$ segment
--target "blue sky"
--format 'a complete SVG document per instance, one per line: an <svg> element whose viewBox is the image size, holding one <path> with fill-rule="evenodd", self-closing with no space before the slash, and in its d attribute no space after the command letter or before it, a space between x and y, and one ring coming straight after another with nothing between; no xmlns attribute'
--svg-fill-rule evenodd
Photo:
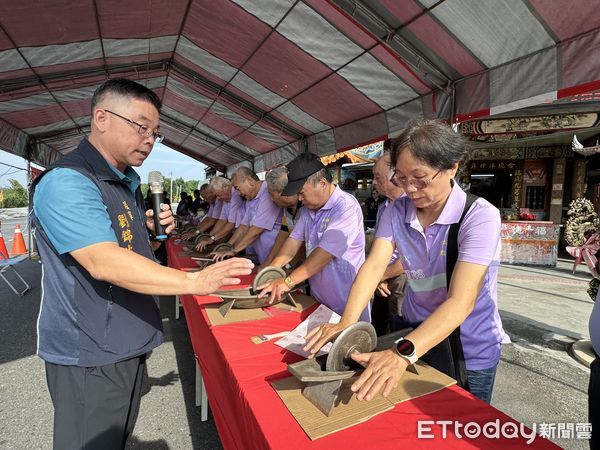
<svg viewBox="0 0 600 450"><path fill-rule="evenodd" d="M180 177L186 180L203 180L205 165L162 144L156 144L152 152L142 166L134 169L140 174L142 181L146 182L149 171L160 171L164 177L171 177L176 178ZM0 164L0 187L5 187L9 186L9 179L17 179L22 185L26 186L26 171L17 169ZM21 168L26 170L27 164L25 160L6 151L0 149L0 162Z"/></svg>

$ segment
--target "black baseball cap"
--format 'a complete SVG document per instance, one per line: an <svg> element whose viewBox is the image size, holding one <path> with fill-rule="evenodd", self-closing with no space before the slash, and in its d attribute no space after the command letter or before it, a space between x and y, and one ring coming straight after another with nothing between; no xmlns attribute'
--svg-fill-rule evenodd
<svg viewBox="0 0 600 450"><path fill-rule="evenodd" d="M319 171L325 167L318 156L309 152L301 154L295 158L286 166L288 170L288 183L281 193L284 196L290 196L298 194L304 185L308 177Z"/></svg>

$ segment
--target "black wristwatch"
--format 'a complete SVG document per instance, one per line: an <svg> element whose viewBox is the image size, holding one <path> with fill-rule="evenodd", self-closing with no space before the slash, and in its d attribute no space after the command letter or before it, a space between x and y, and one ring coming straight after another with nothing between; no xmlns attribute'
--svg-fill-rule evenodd
<svg viewBox="0 0 600 450"><path fill-rule="evenodd" d="M409 340L402 337L395 341L396 347L398 354L409 362L409 364L414 364L418 359L415 349L414 344Z"/></svg>

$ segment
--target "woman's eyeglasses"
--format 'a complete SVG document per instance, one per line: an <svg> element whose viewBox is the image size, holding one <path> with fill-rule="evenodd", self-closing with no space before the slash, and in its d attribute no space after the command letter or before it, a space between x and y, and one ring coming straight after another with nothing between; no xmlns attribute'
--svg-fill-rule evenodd
<svg viewBox="0 0 600 450"><path fill-rule="evenodd" d="M438 170L431 178L416 178L398 177L395 168L393 172L392 178L391 178L394 183L406 189L409 185L410 186L417 190L421 190L425 188L441 173L442 169Z"/></svg>

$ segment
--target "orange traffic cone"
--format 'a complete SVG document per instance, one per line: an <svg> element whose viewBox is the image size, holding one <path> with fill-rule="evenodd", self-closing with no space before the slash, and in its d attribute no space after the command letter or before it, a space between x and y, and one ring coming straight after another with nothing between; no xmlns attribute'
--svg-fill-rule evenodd
<svg viewBox="0 0 600 450"><path fill-rule="evenodd" d="M16 226L13 237L13 243L11 251L12 255L20 255L26 253L26 248L24 239L19 224L16 224Z"/></svg>
<svg viewBox="0 0 600 450"><path fill-rule="evenodd" d="M3 259L7 259L9 258L9 254L2 235L1 230L0 232L0 260Z"/></svg>

